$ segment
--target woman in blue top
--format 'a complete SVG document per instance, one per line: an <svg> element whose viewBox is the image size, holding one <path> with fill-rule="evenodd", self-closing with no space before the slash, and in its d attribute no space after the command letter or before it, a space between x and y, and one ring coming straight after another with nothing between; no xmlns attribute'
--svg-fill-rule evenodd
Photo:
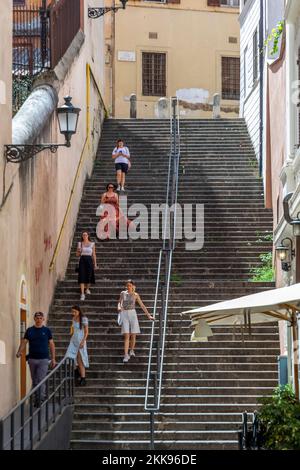
<svg viewBox="0 0 300 470"><path fill-rule="evenodd" d="M86 371L85 369L89 367L89 361L86 342L88 335L88 321L87 317L83 316L81 309L77 306L73 306L71 310L73 316L71 330L72 335L68 349L66 353L66 357L73 359L78 367L80 375L79 383L78 384L82 386L86 386Z"/></svg>

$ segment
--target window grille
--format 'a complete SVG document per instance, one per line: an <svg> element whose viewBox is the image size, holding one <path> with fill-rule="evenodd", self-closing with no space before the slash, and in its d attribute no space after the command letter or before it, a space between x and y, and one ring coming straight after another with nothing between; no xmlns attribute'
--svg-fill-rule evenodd
<svg viewBox="0 0 300 470"><path fill-rule="evenodd" d="M240 100L240 59L236 57L222 57L222 98L229 100Z"/></svg>
<svg viewBox="0 0 300 470"><path fill-rule="evenodd" d="M166 53L156 53L142 52L142 94L145 96L159 96L161 97L166 96Z"/></svg>

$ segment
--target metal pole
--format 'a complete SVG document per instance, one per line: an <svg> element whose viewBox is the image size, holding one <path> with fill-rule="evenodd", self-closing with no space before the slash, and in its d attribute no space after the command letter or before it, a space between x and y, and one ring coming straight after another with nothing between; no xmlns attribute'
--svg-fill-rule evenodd
<svg viewBox="0 0 300 470"><path fill-rule="evenodd" d="M154 411L150 411L150 450L154 450Z"/></svg>
<svg viewBox="0 0 300 470"><path fill-rule="evenodd" d="M21 450L24 450L24 426L25 416L24 403L22 403L21 406L21 411L20 409L21 415L21 446Z"/></svg>
<svg viewBox="0 0 300 470"><path fill-rule="evenodd" d="M46 0L43 0L42 5L40 9L40 13L41 31L41 49L42 69L46 68L45 67L45 66L47 58L47 22L48 21L47 16L47 9Z"/></svg>
<svg viewBox="0 0 300 470"><path fill-rule="evenodd" d="M299 401L299 363L298 365L299 357L299 349L298 332L297 317L296 312L293 312L292 317L292 323L293 345L293 359L294 377L295 395L298 401Z"/></svg>

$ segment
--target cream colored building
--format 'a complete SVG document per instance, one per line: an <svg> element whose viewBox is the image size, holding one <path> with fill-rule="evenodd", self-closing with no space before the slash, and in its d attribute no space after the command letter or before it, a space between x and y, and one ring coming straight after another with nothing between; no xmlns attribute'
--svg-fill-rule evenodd
<svg viewBox="0 0 300 470"><path fill-rule="evenodd" d="M1 287L0 292L0 417L9 411L31 386L25 361L21 362L16 357L17 348L25 328L32 325L34 312L40 310L47 314L51 304L56 284L65 274L84 183L87 176L91 174L105 112L104 107L104 37L103 22L88 19L88 0L80 0L80 27L64 57L52 71L40 77L35 85L47 102L46 90L52 89L58 105L64 104L64 96L71 95L74 106L81 108L77 132L72 139L71 148L60 147L57 154L44 151L27 162L16 164L5 162L4 145L11 144L17 135L26 135L26 125L33 121L33 116L38 112L38 117L33 125L40 126L44 111L40 102L28 107L30 97L14 118L13 125L11 120L12 34L12 0L1 0L0 18L1 30L0 57L0 109L1 115L0 154L0 239L1 253L0 276ZM64 138L60 135L54 106L54 110L37 137L37 142L64 143ZM93 0L93 6L103 6L103 0Z"/></svg>
<svg viewBox="0 0 300 470"><path fill-rule="evenodd" d="M181 116L186 117L211 117L213 97L216 92L222 96L222 117L238 117L239 109L239 78L240 36L238 19L239 13L239 0L171 0L167 1L129 0L125 10L121 10L114 14L105 14L106 80L106 100L109 104L111 115L120 118L128 118L130 113L130 95L135 94L137 98L137 118L157 117L157 103L159 98L177 95L181 102ZM106 0L106 6L119 5L118 1ZM212 4L221 6L209 6Z"/></svg>

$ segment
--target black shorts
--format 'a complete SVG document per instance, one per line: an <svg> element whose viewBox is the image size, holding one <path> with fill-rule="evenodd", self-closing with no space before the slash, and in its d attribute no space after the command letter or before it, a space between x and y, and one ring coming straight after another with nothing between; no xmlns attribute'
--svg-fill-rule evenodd
<svg viewBox="0 0 300 470"><path fill-rule="evenodd" d="M117 163L115 164L116 170L117 171L123 171L121 172L127 174L128 172L128 164L124 163Z"/></svg>

